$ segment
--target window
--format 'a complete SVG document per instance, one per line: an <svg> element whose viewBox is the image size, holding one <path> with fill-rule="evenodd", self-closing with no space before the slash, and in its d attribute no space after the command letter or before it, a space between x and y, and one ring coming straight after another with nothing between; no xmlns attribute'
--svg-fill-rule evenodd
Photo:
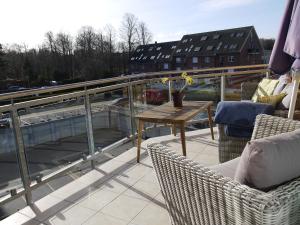
<svg viewBox="0 0 300 225"><path fill-rule="evenodd" d="M230 37L234 37L235 35L235 33L231 33L230 36Z"/></svg>
<svg viewBox="0 0 300 225"><path fill-rule="evenodd" d="M236 37L243 37L244 33L242 32L238 32L240 33L237 33Z"/></svg>
<svg viewBox="0 0 300 225"><path fill-rule="evenodd" d="M198 57L193 57L192 60L193 63L198 63Z"/></svg>
<svg viewBox="0 0 300 225"><path fill-rule="evenodd" d="M221 47L223 43L221 42L220 41L216 49L219 50L220 50Z"/></svg>
<svg viewBox="0 0 300 225"><path fill-rule="evenodd" d="M177 49L176 52L176 53L180 53L181 51L181 49Z"/></svg>
<svg viewBox="0 0 300 225"><path fill-rule="evenodd" d="M149 51L152 51L153 49L153 47L151 47L150 46Z"/></svg>
<svg viewBox="0 0 300 225"><path fill-rule="evenodd" d="M170 55L166 55L165 57L166 59L170 58Z"/></svg>
<svg viewBox="0 0 300 225"><path fill-rule="evenodd" d="M137 52L140 52L141 50L142 49L137 49Z"/></svg>
<svg viewBox="0 0 300 225"><path fill-rule="evenodd" d="M237 44L231 44L229 48L230 49L236 49L237 48Z"/></svg>
<svg viewBox="0 0 300 225"><path fill-rule="evenodd" d="M147 58L147 56L144 56L143 59L146 60Z"/></svg>
<svg viewBox="0 0 300 225"><path fill-rule="evenodd" d="M196 70L199 68L197 66L192 66L194 67L191 69Z"/></svg>
<svg viewBox="0 0 300 225"><path fill-rule="evenodd" d="M205 57L204 60L205 63L210 63L210 57Z"/></svg>
<svg viewBox="0 0 300 225"><path fill-rule="evenodd" d="M185 39L181 42L183 43L187 43L188 39Z"/></svg>
<svg viewBox="0 0 300 225"><path fill-rule="evenodd" d="M224 47L224 49L227 49L228 48L228 44L225 44Z"/></svg>
<svg viewBox="0 0 300 225"><path fill-rule="evenodd" d="M181 70L181 67L176 67L176 70L179 71Z"/></svg>
<svg viewBox="0 0 300 225"><path fill-rule="evenodd" d="M136 58L132 57L131 60L132 61Z"/></svg>
<svg viewBox="0 0 300 225"><path fill-rule="evenodd" d="M220 34L215 34L213 37L214 41L215 40L220 38Z"/></svg>
<svg viewBox="0 0 300 225"><path fill-rule="evenodd" d="M180 57L176 57L176 63L181 63L181 58Z"/></svg>
<svg viewBox="0 0 300 225"><path fill-rule="evenodd" d="M208 37L206 36L202 36L200 40L200 41L204 41L207 40Z"/></svg>
<svg viewBox="0 0 300 225"><path fill-rule="evenodd" d="M201 50L201 47L197 46L199 47L195 47L194 51L197 52Z"/></svg>
<svg viewBox="0 0 300 225"><path fill-rule="evenodd" d="M210 46L207 46L206 50L209 51L213 50L214 47L212 45L208 45Z"/></svg>
<svg viewBox="0 0 300 225"><path fill-rule="evenodd" d="M163 65L163 69L166 70L170 69L169 68L169 64L168 63L164 63Z"/></svg>
<svg viewBox="0 0 300 225"><path fill-rule="evenodd" d="M161 50L161 47L157 47L156 49L157 51Z"/></svg>
<svg viewBox="0 0 300 225"><path fill-rule="evenodd" d="M154 60L155 58L155 56L151 56L151 58L149 59Z"/></svg>
<svg viewBox="0 0 300 225"><path fill-rule="evenodd" d="M177 48L176 47L176 45L174 45L170 48L173 49Z"/></svg>
<svg viewBox="0 0 300 225"><path fill-rule="evenodd" d="M191 43L192 39L192 38L190 38L189 40Z"/></svg>
<svg viewBox="0 0 300 225"><path fill-rule="evenodd" d="M235 62L235 56L228 56L228 62L232 62L230 63Z"/></svg>
<svg viewBox="0 0 300 225"><path fill-rule="evenodd" d="M186 53L189 49L187 48L185 49Z"/></svg>

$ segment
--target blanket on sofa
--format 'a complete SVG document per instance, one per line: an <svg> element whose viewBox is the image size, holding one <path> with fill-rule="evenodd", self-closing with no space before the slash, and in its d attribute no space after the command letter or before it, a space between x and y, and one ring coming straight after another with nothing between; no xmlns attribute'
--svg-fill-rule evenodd
<svg viewBox="0 0 300 225"><path fill-rule="evenodd" d="M219 102L216 110L215 119L215 123L225 125L225 131L226 135L233 137L242 137L247 138L251 137L253 130L256 116L260 114L264 114L273 115L274 111L274 107L272 105L259 103L247 102L227 101Z"/></svg>

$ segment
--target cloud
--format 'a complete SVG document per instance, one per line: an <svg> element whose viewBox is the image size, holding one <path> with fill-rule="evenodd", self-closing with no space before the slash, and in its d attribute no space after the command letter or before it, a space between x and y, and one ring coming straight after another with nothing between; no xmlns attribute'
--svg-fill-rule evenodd
<svg viewBox="0 0 300 225"><path fill-rule="evenodd" d="M200 6L203 10L207 11L206 10L210 11L213 10L221 10L223 9L237 7L251 4L256 2L258 0L202 0L200 4Z"/></svg>

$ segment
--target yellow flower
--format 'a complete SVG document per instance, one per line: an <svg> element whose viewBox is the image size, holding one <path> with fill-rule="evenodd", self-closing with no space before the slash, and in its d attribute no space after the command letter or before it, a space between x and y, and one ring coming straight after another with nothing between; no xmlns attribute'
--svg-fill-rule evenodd
<svg viewBox="0 0 300 225"><path fill-rule="evenodd" d="M166 84L169 79L167 78L162 78L161 81L163 84Z"/></svg>
<svg viewBox="0 0 300 225"><path fill-rule="evenodd" d="M186 82L188 85L192 85L193 83L193 81L192 77L188 77L190 76L186 77Z"/></svg>
<svg viewBox="0 0 300 225"><path fill-rule="evenodd" d="M181 75L182 78L186 78L188 76L186 72L183 72Z"/></svg>

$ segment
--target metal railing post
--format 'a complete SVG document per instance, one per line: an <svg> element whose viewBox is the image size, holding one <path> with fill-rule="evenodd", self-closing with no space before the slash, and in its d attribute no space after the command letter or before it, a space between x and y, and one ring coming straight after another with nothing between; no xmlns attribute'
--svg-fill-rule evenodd
<svg viewBox="0 0 300 225"><path fill-rule="evenodd" d="M168 82L168 87L169 101L172 101L172 82L170 79Z"/></svg>
<svg viewBox="0 0 300 225"><path fill-rule="evenodd" d="M131 131L132 139L132 143L135 144L135 123L134 112L133 95L133 89L132 84L129 80L129 85L128 87L129 91L128 95L129 93L129 105L130 117Z"/></svg>
<svg viewBox="0 0 300 225"><path fill-rule="evenodd" d="M225 99L225 84L226 82L225 77L223 74L221 77L221 89L220 87L221 95L221 101L224 101Z"/></svg>
<svg viewBox="0 0 300 225"><path fill-rule="evenodd" d="M269 79L270 77L270 71L267 71L266 74L266 78Z"/></svg>
<svg viewBox="0 0 300 225"><path fill-rule="evenodd" d="M300 71L293 71L293 86L291 100L289 108L288 117L289 119L293 119L295 110L296 103L298 94L300 78Z"/></svg>
<svg viewBox="0 0 300 225"><path fill-rule="evenodd" d="M90 155L93 156L95 152L94 138L93 133L92 117L91 106L89 96L89 95L86 91L85 98L85 102L86 120L86 125L88 141L88 146ZM95 167L94 160L91 160L91 166L93 170Z"/></svg>
<svg viewBox="0 0 300 225"><path fill-rule="evenodd" d="M16 154L17 156L21 179L23 183L23 186L25 190L25 197L27 205L31 205L33 203L32 200L32 195L30 186L31 182L26 158L24 141L23 138L20 126L20 123L18 115L17 110L14 106L11 111L12 113L12 118L13 130L15 139L16 147Z"/></svg>

